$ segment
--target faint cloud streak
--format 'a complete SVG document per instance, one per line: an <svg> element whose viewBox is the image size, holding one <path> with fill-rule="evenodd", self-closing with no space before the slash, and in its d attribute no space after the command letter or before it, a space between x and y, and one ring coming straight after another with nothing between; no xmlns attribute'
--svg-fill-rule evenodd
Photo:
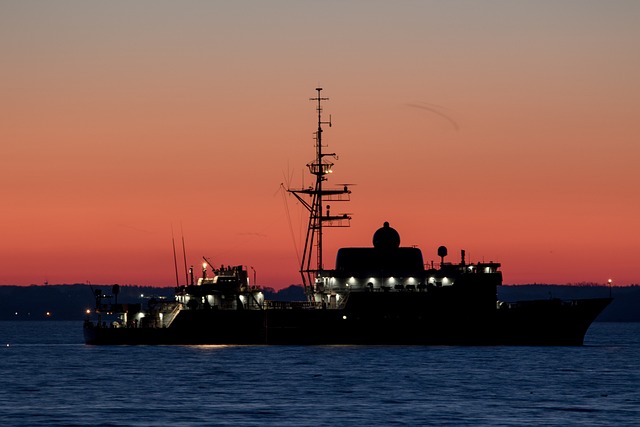
<svg viewBox="0 0 640 427"><path fill-rule="evenodd" d="M454 128L457 132L459 130L459 126L457 122L453 118L446 114L439 110L445 108L434 104L430 104L426 103L418 104L407 103L406 106L419 109L425 110L433 113L447 120Z"/></svg>
<svg viewBox="0 0 640 427"><path fill-rule="evenodd" d="M267 235L262 233L256 232L242 232L240 233L236 233L240 236L250 236L264 238L268 237Z"/></svg>

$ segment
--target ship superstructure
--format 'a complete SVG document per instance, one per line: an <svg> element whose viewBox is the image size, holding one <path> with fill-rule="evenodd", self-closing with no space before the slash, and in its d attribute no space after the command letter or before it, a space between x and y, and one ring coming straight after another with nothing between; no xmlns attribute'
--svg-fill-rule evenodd
<svg viewBox="0 0 640 427"><path fill-rule="evenodd" d="M610 302L611 298L564 300L554 299L508 303L497 301L497 289L502 283L501 264L496 262L468 262L463 250L457 263L448 261L448 249L443 245L436 249L441 262L425 264L421 248L401 246L400 234L387 221L374 233L371 247L344 247L338 250L334 269L325 269L323 255L323 228L335 226L349 226L350 214L331 214L330 203L348 201L351 193L349 186L331 187L325 185L336 157L335 153L324 153L323 125L331 125L331 119L323 121L321 88L316 88L317 129L315 133L315 158L306 165L316 181L309 188L287 190L310 212L300 271L307 296L307 301L282 302L266 300L262 289L255 281L251 282L245 266L215 266L205 258L200 279L196 280L191 269L189 284L176 287L174 300L151 298L146 307L136 304L118 304L116 287L112 292L116 298L96 290L96 318L85 320L84 335L87 344L373 344L452 345L581 345L591 323Z"/></svg>

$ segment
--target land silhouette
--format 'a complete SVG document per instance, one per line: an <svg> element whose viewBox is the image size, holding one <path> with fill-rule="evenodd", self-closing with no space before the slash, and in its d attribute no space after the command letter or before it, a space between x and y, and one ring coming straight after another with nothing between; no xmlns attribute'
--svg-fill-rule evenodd
<svg viewBox="0 0 640 427"><path fill-rule="evenodd" d="M62 285L0 286L0 320L81 320L85 318L87 310L92 310L95 304L94 291L99 288L104 294L111 294L112 285L64 284ZM557 298L562 299L585 298L599 298L608 296L610 292L614 299L596 321L623 322L640 322L640 285L634 285L610 288L606 286L586 284L576 285L550 285L535 284L531 285L504 285L498 288L499 300L510 301ZM145 303L148 298L173 298L174 287L159 287L124 285L119 287L118 302ZM298 285L293 285L277 291L271 288L264 289L266 299L278 301L301 301L305 299L303 288Z"/></svg>

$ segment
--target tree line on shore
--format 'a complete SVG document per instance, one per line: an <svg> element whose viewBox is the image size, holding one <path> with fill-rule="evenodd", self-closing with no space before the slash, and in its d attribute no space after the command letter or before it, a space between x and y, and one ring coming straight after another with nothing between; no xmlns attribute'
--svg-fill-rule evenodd
<svg viewBox="0 0 640 427"><path fill-rule="evenodd" d="M0 320L84 320L87 310L92 310L95 305L94 290L99 289L105 294L111 294L111 286L79 284L65 284L63 285L0 286ZM640 285L635 285L610 288L606 286L589 284L567 285L552 285L535 284L510 286L505 285L498 288L498 299L505 301L557 298L563 299L584 298L597 298L612 295L614 299L610 306L599 316L598 321L611 321L634 322L640 321ZM118 302L145 303L148 298L155 297L173 298L174 291L173 287L163 288L146 286L124 285L119 287ZM300 301L305 299L303 288L298 285L293 285L280 290L264 288L265 298L270 300L285 301Z"/></svg>

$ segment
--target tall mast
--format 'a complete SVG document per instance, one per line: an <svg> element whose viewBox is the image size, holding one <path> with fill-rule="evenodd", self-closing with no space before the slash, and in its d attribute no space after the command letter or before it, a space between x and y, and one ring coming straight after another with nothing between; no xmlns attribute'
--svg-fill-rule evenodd
<svg viewBox="0 0 640 427"><path fill-rule="evenodd" d="M316 88L317 96L309 99L317 102L318 127L314 135L316 152L314 160L307 165L311 174L316 176L314 187L303 189L288 189L302 203L309 212L309 220L300 271L305 289L309 290L308 286L316 282L321 276L324 269L323 258L323 224L327 227L348 227L351 218L348 214L330 215L330 205L326 205L326 211L323 215L325 201L348 201L351 192L345 184L343 188L323 189L323 181L327 180L326 175L331 173L333 164L326 157L336 158L335 153L323 153L322 135L323 131L322 126L328 124L331 128L331 116L327 122L322 120L322 102L330 99L321 96L322 88ZM315 250L316 266L311 265L314 249ZM304 196L312 198L310 204Z"/></svg>
<svg viewBox="0 0 640 427"><path fill-rule="evenodd" d="M321 102L330 99L321 97L322 88L316 88L317 94L316 98L309 98L313 101L317 101L318 127L316 133L316 164L311 169L311 173L316 175L317 191L317 202L315 206L314 218L321 219L316 223L317 245L316 243L317 267L318 270L323 270L322 231L322 210L323 206L322 199L322 182L327 179L324 175L331 172L331 168L332 164L322 164L323 157L322 148L322 124L328 124L331 128L331 117L328 122L322 122L322 107Z"/></svg>

